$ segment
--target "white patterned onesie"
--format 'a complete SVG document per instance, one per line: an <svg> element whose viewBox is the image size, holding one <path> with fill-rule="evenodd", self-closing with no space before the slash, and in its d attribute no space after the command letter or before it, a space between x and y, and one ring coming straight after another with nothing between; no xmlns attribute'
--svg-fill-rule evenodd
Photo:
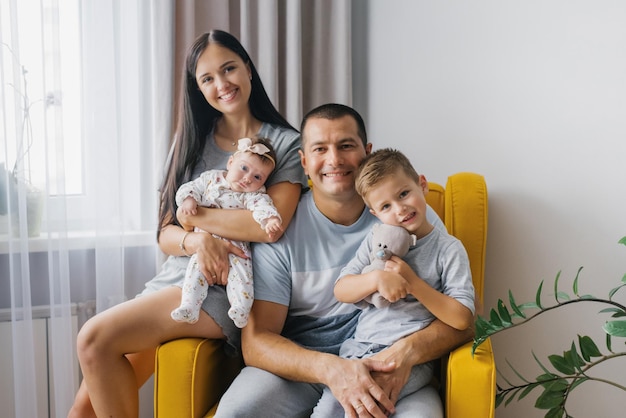
<svg viewBox="0 0 626 418"><path fill-rule="evenodd" d="M265 186L255 192L236 192L230 189L229 185L225 178L226 171L220 170L210 170L204 172L196 179L182 185L176 193L176 202L179 207L187 197L193 197L200 206L227 209L247 209L252 211L254 219L264 228L267 220L272 217L280 217L270 197L265 192ZM229 254L230 265L226 289L230 306L228 314L238 328L246 326L254 295L251 258L246 259ZM178 321L194 323L198 320L202 303L207 295L208 283L198 268L197 255L193 254L190 259L183 283L181 305L171 313L172 318ZM249 243L240 241L228 240L246 253L249 258L251 254ZM202 231L196 227L194 231ZM224 238L213 235L218 238Z"/></svg>

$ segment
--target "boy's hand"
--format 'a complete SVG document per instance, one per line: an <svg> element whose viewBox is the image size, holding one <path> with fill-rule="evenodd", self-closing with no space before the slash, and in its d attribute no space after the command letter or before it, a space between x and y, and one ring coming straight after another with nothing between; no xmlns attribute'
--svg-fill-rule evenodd
<svg viewBox="0 0 626 418"><path fill-rule="evenodd" d="M377 290L385 299L392 303L397 301L406 297L408 293L408 283L402 276L394 272L389 272L385 269L384 271L378 271L378 281Z"/></svg>
<svg viewBox="0 0 626 418"><path fill-rule="evenodd" d="M410 281L415 275L415 273L409 265L402 259L394 255L390 259L385 262L385 266L384 270L387 272L390 272L398 274L403 277L406 281Z"/></svg>

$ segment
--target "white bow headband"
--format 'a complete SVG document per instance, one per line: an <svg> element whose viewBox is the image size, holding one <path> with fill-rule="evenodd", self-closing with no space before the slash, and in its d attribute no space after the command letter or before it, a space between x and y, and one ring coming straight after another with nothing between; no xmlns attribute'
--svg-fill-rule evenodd
<svg viewBox="0 0 626 418"><path fill-rule="evenodd" d="M268 147L263 144L259 143L252 145L252 138L242 138L238 140L238 145L236 153L243 152L251 152L267 158L275 165L274 159L269 155L270 151Z"/></svg>

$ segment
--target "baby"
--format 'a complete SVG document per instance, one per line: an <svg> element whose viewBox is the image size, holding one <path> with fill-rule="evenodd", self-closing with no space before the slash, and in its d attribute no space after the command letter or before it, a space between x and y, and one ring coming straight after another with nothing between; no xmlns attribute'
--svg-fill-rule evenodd
<svg viewBox="0 0 626 418"><path fill-rule="evenodd" d="M238 141L238 150L229 158L226 171L220 170L209 170L202 173L197 179L184 184L177 191L176 202L183 213L195 215L198 205L208 207L228 209L247 209L253 211L253 217L270 237L281 230L282 221L270 197L266 194L264 185L275 166L275 153L267 139L261 138L255 139L243 138ZM231 307L227 313L237 327L242 328L247 324L249 312L253 302L252 261L229 253L230 265L226 290ZM198 321L202 303L207 295L208 283L204 276L200 273L196 253L190 257L182 288L182 297L180 306L171 312L171 316L175 321L193 323ZM238 241L230 241L241 249L250 257L249 243Z"/></svg>

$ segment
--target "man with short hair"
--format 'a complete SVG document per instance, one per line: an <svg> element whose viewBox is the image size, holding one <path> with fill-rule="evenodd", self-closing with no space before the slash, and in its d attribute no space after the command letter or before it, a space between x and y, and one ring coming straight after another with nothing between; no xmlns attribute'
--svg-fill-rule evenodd
<svg viewBox="0 0 626 418"><path fill-rule="evenodd" d="M430 326L400 340L387 349L371 357L359 360L344 359L337 356L340 344L353 335L360 311L353 305L339 303L333 296L334 284L341 270L352 257L377 220L367 209L354 184L356 169L372 147L367 141L365 126L359 113L346 105L326 104L313 109L304 118L301 126L302 142L301 158L302 164L313 185L312 190L303 194L293 219L282 238L275 244L255 244L253 260L255 283L255 298L248 326L242 330L242 351L247 365L233 383L220 402L216 417L309 417L324 389L328 386L349 417L384 417L392 413L397 417L412 417L434 418L443 416L443 409L437 391L429 385L396 403L399 392L406 382L413 366L438 358L472 338L473 330L459 331L436 320ZM438 228L446 228L432 209L428 207L428 221Z"/></svg>

